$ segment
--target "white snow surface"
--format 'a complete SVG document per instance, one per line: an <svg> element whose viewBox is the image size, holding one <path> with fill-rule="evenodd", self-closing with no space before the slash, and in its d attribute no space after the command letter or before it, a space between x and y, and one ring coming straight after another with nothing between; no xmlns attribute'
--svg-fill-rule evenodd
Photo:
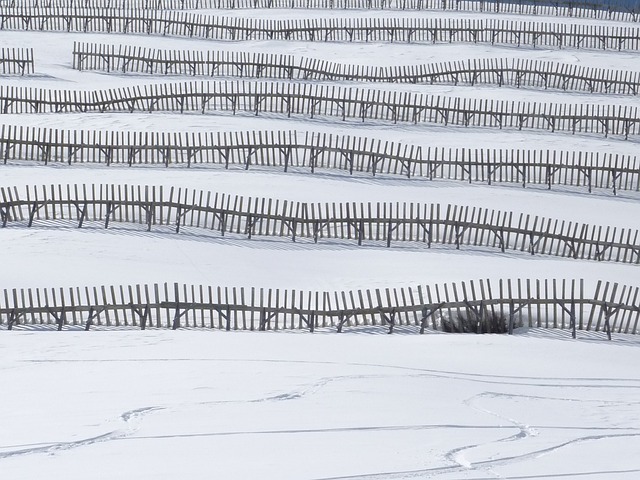
<svg viewBox="0 0 640 480"><path fill-rule="evenodd" d="M43 477L70 480L121 478L150 479L377 479L433 479L557 478L636 479L640 468L637 452L640 447L640 376L637 371L639 339L619 336L610 343L598 335L583 333L574 342L567 331L545 332L533 330L512 337L402 333L389 336L375 329L354 332L272 333L185 331L54 332L22 331L0 336L3 408L0 412L0 467L4 478L27 479Z"/></svg>
<svg viewBox="0 0 640 480"><path fill-rule="evenodd" d="M298 332L138 331L134 329L50 332L48 327L17 326L12 332L0 328L0 479L247 479L266 480L507 479L634 480L640 477L640 338L615 332L610 343L603 334L579 331L575 341L568 331L520 330L513 336L416 334L416 327L398 327L392 336L381 327L359 327L338 335L334 331ZM107 231L91 221L82 228L37 220L31 229L12 226L1 230L0 289L176 282L212 285L334 291L384 287L403 287L490 278L581 278L588 292L600 280L639 285L639 265L577 260L493 249L397 244L390 249L373 242L358 248L353 241L310 241L225 235L185 228L178 234L159 227L148 233L139 225L112 224ZM12 162L0 166L0 186L23 189L28 185L103 183L181 187L224 193L310 202L410 202L467 205L612 227L638 229L640 212L639 193L556 187L549 192L542 186L486 185L325 171L285 173L266 168L250 169L74 166ZM388 66L490 58L524 58L640 72L637 53L459 44L424 45L264 41L222 42L156 36L0 31L0 47L34 47L37 74L28 77L0 76L1 85L35 88L91 90L206 79L198 77L127 75L72 70L73 41L184 50L220 50L283 54L354 64ZM0 115L1 124L49 128L164 132L282 130L353 135L430 147L448 147L565 150L637 155L639 140L545 131L400 124L381 122L260 115L137 113ZM345 87L392 89L438 95L516 101L637 105L637 97L478 86L357 84L344 82ZM576 19L449 13L249 10L204 13L257 18L414 17L494 18L629 27L628 23Z"/></svg>

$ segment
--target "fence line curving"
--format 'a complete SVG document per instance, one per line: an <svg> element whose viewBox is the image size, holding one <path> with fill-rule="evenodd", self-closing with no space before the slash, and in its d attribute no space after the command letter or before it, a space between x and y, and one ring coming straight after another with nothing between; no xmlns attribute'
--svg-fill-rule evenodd
<svg viewBox="0 0 640 480"><path fill-rule="evenodd" d="M310 203L264 198L238 196L178 188L94 184L90 185L54 185L28 188L22 193L15 188L0 188L0 227L21 226L31 227L37 221L62 221L80 228L91 222L105 228L119 222L142 224L148 232L157 227L173 230L177 233L186 228L202 229L247 237L264 236L286 238L292 241L353 241L360 247L367 242L388 247L403 242L421 243L430 249L433 245L470 246L524 252L533 255L549 255L577 259L640 264L640 231L626 228L593 225L497 210L465 206L392 202L384 203Z"/></svg>
<svg viewBox="0 0 640 480"><path fill-rule="evenodd" d="M548 189L559 185L610 190L616 195L618 191L640 191L640 160L635 156L603 152L586 152L574 151L425 147L367 138L309 132L284 131L218 132L154 132L63 130L2 125L0 129L0 156L4 164L18 160L78 164L186 166L217 165L226 168L276 167L286 172L294 168L312 173L327 169L350 173L359 172L375 175L379 174L488 183L515 183L523 185L546 185Z"/></svg>
<svg viewBox="0 0 640 480"><path fill-rule="evenodd" d="M301 58L285 55L242 52L165 50L123 45L90 44L75 42L73 52L73 68L80 70L95 70L111 72L222 77L265 78L300 80L380 82L389 83L476 85L487 84L500 86L533 87L597 93L637 95L640 90L640 72L581 67L577 65L518 58L512 59L476 59L463 61L405 66L380 67L337 63L309 58Z"/></svg>
<svg viewBox="0 0 640 480"><path fill-rule="evenodd" d="M91 9L108 8L116 10L178 10L219 9L223 10L246 9L295 9L358 10L400 10L462 12L472 12L514 14L537 16L571 17L633 22L638 21L640 10L625 0L609 0L605 3L596 1L576 0L557 0L550 2L543 0L478 0L456 0L452 1L442 0L0 0L0 6L18 8L86 8Z"/></svg>
<svg viewBox="0 0 640 480"><path fill-rule="evenodd" d="M462 322L472 325L503 325L498 333L512 333L514 328L527 327L568 329L576 339L576 331L604 331L611 340L611 333L637 334L640 315L640 287L599 281L592 292L587 292L583 280L529 279L488 279L439 285L347 291L309 291L268 288L217 287L200 285L172 284L55 288L6 289L0 292L0 324L10 329L20 325L56 325L58 330L76 326L88 330L93 327L184 328L208 328L224 330L274 330L334 328L341 333L345 327L379 326L392 333L396 326L415 327L415 332L424 333L428 330L460 331Z"/></svg>
<svg viewBox="0 0 640 480"><path fill-rule="evenodd" d="M374 120L393 122L430 123L481 127L545 129L552 132L559 131L620 135L625 138L640 133L640 117L637 106L580 104L562 104L445 97L415 93L301 83L257 82L197 82L138 86L118 89L87 91L34 89L10 86L0 86L0 113L37 113L143 111L200 112L225 111L233 113L246 112L255 115L262 113L309 116L329 116L345 119Z"/></svg>
<svg viewBox="0 0 640 480"><path fill-rule="evenodd" d="M355 18L288 20L271 20L205 16L179 11L144 10L124 11L107 9L25 8L0 7L0 30L52 31L98 33L144 34L233 41L252 40L270 40L340 42L456 43L478 43L551 48L604 49L622 51L640 51L640 28L633 26L614 26L587 24L518 21L495 19L470 19L406 18L379 19Z"/></svg>

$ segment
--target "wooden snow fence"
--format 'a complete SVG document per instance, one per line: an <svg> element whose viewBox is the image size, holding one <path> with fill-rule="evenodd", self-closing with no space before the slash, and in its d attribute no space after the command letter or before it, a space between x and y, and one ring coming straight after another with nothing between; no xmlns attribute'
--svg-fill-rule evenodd
<svg viewBox="0 0 640 480"><path fill-rule="evenodd" d="M287 131L241 132L225 133L203 132L181 133L84 131L47 129L2 125L0 129L0 153L6 165L8 160L36 160L45 162L84 163L139 165L183 165L187 167L194 165L211 164L222 165L226 168L237 165L246 170L254 166L280 167L286 172L290 168L302 168L313 173L318 169L334 169L351 172L363 172L411 176L421 173L421 147L405 145L388 141L323 133Z"/></svg>
<svg viewBox="0 0 640 480"><path fill-rule="evenodd" d="M312 173L327 169L352 173L399 175L429 179L441 179L488 183L517 183L523 186L534 185L582 187L612 190L614 196L619 191L640 191L640 161L637 157L606 152L422 147L366 138L308 132L300 133L295 131L209 132L180 133L62 130L19 126L1 125L0 130L0 157L4 163L18 160L69 163L95 163L109 165L129 165L190 166L216 165L232 168L274 167L287 171L294 169Z"/></svg>
<svg viewBox="0 0 640 480"><path fill-rule="evenodd" d="M298 80L381 82L390 83L475 85L488 84L500 86L533 87L595 93L628 94L637 95L640 90L640 72L581 67L576 65L517 58L513 59L476 59L464 61L408 66L383 67L343 64L308 58L297 59L292 56L244 52L165 50L123 45L88 44L75 42L73 52L73 68L80 70L97 70L111 72L222 77L266 78Z"/></svg>
<svg viewBox="0 0 640 480"><path fill-rule="evenodd" d="M110 8L116 10L164 10L233 9L325 9L348 10L428 10L470 12L499 13L547 16L587 18L638 22L639 8L630 6L630 2L609 0L606 4L595 1L556 0L552 2L541 0L484 0L480 1L458 0L449 1L445 0L0 0L0 6L19 8Z"/></svg>
<svg viewBox="0 0 640 480"><path fill-rule="evenodd" d="M392 288L335 292L256 288L217 287L200 285L172 284L55 288L6 289L0 293L0 324L10 329L18 325L56 325L59 330L73 325L88 330L92 327L187 328L210 328L224 330L274 330L334 328L341 333L345 327L377 326L386 328L388 333L401 326L414 327L416 332L445 329L447 324L455 327L466 320L479 328L483 321L497 318L505 328L500 333L512 333L514 328L523 327L566 329L576 338L576 331L606 332L610 340L612 333L637 334L640 315L640 288L599 281L594 292L586 292L583 280L516 280L506 279L473 281L413 288Z"/></svg>
<svg viewBox="0 0 640 480"><path fill-rule="evenodd" d="M430 147L423 150L424 154L421 174L430 179L465 180L470 183L482 182L490 185L495 182L519 183L524 187L533 184L546 185L549 190L555 185L586 187L590 193L594 187L612 190L615 196L618 190L640 191L640 160L636 157L611 153L544 150L438 148Z"/></svg>
<svg viewBox="0 0 640 480"><path fill-rule="evenodd" d="M351 242L360 246L392 247L401 242L415 242L430 248L434 245L449 245L459 249L466 246L523 252L533 255L548 255L587 260L640 264L640 238L638 230L588 224L475 207L433 204L406 203L308 203L266 198L246 197L193 190L150 186L94 185L54 185L28 188L22 193L15 188L0 188L0 227L32 227L34 223L54 221L79 228L93 222L91 228L108 228L119 223L142 224L148 232L155 228L161 232L197 231L200 235L203 230L246 237L269 236L309 242Z"/></svg>
<svg viewBox="0 0 640 480"><path fill-rule="evenodd" d="M34 70L33 48L6 48L0 48L0 75L25 75L32 74Z"/></svg>
<svg viewBox="0 0 640 480"><path fill-rule="evenodd" d="M637 106L578 104L562 104L445 97L415 93L301 83L257 82L215 82L211 81L137 86L117 89L90 91L35 89L11 86L0 86L0 113L39 113L137 111L201 112L224 111L233 113L244 112L257 115L262 112L313 117L330 116L345 119L374 120L393 122L434 123L449 125L527 129L619 135L627 138L640 132L640 117Z"/></svg>
<svg viewBox="0 0 640 480"><path fill-rule="evenodd" d="M181 11L140 10L126 11L107 9L21 8L0 7L0 29L102 33L151 34L205 39L239 41L244 40L276 40L338 42L462 43L485 43L550 48L604 49L622 51L640 51L640 29L636 27L565 23L549 23L491 19L388 18L353 18L272 20L203 16Z"/></svg>

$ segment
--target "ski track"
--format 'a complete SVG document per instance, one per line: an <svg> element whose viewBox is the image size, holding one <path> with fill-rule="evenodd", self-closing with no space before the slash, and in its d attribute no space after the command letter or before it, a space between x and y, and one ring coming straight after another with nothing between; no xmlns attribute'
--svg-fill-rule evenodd
<svg viewBox="0 0 640 480"><path fill-rule="evenodd" d="M300 360L259 359L189 358L149 358L145 359L83 359L82 362L113 362L117 363L124 362L189 362L193 361L222 362L272 363L344 366L382 368L415 372L416 376L424 376L473 382L503 385L562 388L601 388L606 389L611 388L640 389L640 378L609 378L587 377L545 377L484 374L428 369L398 365L352 362L343 362ZM40 359L26 359L21 362L38 363L77 362L77 360L71 359L44 360ZM526 382L516 382L520 380L536 380L540 383ZM595 383L577 383L573 384L561 382L585 382L590 381ZM628 382L628 385L623 383L617 384L608 382ZM559 383L542 383L546 381Z"/></svg>
<svg viewBox="0 0 640 480"><path fill-rule="evenodd" d="M120 417L127 427L77 441L47 444L42 446L0 453L0 459L37 454L49 454L67 451L104 442L124 440L155 440L202 437L214 437L248 435L264 435L413 430L453 429L462 430L479 429L503 431L516 430L507 436L486 442L466 444L443 453L443 457L450 465L425 469L372 473L350 476L328 477L315 480L362 479L388 478L392 479L413 478L466 471L488 471L492 468L513 464L550 453L575 444L614 438L640 438L640 428L579 427L555 425L529 425L477 404L483 399L512 398L574 402L596 402L611 405L632 405L640 402L621 402L602 400L589 400L483 391L462 402L466 406L480 413L488 415L511 424L491 426L442 424L342 427L323 429L310 429L210 432L206 433L135 436L140 427L140 423L147 414L158 411L175 412L195 406L203 406L225 404L276 402L298 400L316 393L331 382L350 380L396 377L392 374L354 374L320 378L306 385L301 385L283 393L246 400L224 400L183 403L179 404L140 408L124 412ZM571 431L600 430L608 433L581 436L540 449L517 455L471 462L464 457L463 452L479 447L498 443L520 441L539 435L541 429L551 429ZM408 375L414 377L442 378L486 382L472 377L495 378L515 378L510 376L434 371L428 374ZM576 387L580 388L617 387L610 385L591 385L545 384L526 384L538 387ZM424 370L390 365L351 363L350 366L412 370ZM535 377L517 377L559 381L583 381L583 378ZM285 361L283 363L305 363L337 366L338 362ZM591 378L592 381L606 382L622 380L640 382L635 379L619 379ZM281 363L280 360L236 360L232 361ZM187 361L195 359L146 359L146 361ZM29 363L47 363L51 360L28 360ZM512 382L498 382L504 385L512 385ZM215 361L226 361L219 359L208 359ZM500 478L498 474L492 473L496 478Z"/></svg>
<svg viewBox="0 0 640 480"><path fill-rule="evenodd" d="M523 454L474 462L467 461L461 453L467 450L496 443L519 441L540 435L539 429L545 429L550 427L526 425L513 418L507 417L489 409L476 406L476 400L484 398L497 398L501 397L560 400L583 402L618 403L605 401L569 399L490 392L481 392L462 403L479 412L487 414L511 423L512 427L497 427L503 429L516 428L519 432L503 438L482 443L469 444L449 450L444 455L445 459L454 465L417 470L379 473L339 477L327 477L314 480L345 480L349 479L358 480L374 479L382 477L392 479L414 478L426 476L432 477L441 474L446 474L465 471L489 470L495 467L509 465L545 455L575 444L614 438L640 438L640 428L629 428L630 432L582 436ZM550 428L574 430L574 427L555 426ZM640 469L619 471L619 473L627 473L640 472ZM494 476L486 478L502 478L498 473L490 472ZM539 478L532 476L510 477L508 478ZM610 431L613 428L599 427L603 430ZM630 402L619 402L629 406ZM547 475L551 478L555 475Z"/></svg>
<svg viewBox="0 0 640 480"><path fill-rule="evenodd" d="M153 438L151 437L132 437L140 428L139 424L148 413L159 411L175 411L197 405L214 405L234 403L260 403L264 402L296 400L313 393L332 381L337 379L333 377L326 377L306 387L275 395L246 400L239 400L199 402L194 402L172 406L164 406L144 407L126 411L120 415L120 419L126 423L127 429L119 429L96 436L70 442L62 442L43 444L39 447L15 450L6 452L0 452L0 460L18 456L37 454L49 454L59 452L110 441L139 438Z"/></svg>
<svg viewBox="0 0 640 480"><path fill-rule="evenodd" d="M447 466L413 470L384 472L345 476L324 477L313 480L362 480L384 478L398 480L412 478L425 478L425 474L429 478L436 477L440 474L446 474L465 471L487 470L494 467L510 465L557 451L569 446L586 442L617 438L640 438L640 432L635 433L627 433L592 435L580 437L544 448L532 451L525 454L481 461L473 463L467 462L462 463L454 456L459 452L471 448L490 444L496 441L465 446L451 450L444 455L450 461L457 463L457 466ZM497 440L497 442L512 441L514 437L525 438L519 434ZM619 473L640 472L640 468L622 471ZM509 476L509 478L539 478L536 476L529 476L515 477ZM547 475L551 477L556 475Z"/></svg>
<svg viewBox="0 0 640 480"><path fill-rule="evenodd" d="M39 447L22 449L5 452L0 452L0 460L20 456L39 454L53 454L67 451L83 447L120 439L133 434L140 428L139 422L148 414L161 409L160 407L144 407L124 412L120 415L120 419L124 422L127 428L114 430L100 435L75 441L51 443Z"/></svg>

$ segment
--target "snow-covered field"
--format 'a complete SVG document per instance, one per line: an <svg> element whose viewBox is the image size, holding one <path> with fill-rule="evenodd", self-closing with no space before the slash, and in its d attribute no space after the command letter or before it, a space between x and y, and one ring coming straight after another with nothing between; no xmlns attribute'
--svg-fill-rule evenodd
<svg viewBox="0 0 640 480"><path fill-rule="evenodd" d="M11 332L0 330L0 391L4 407L0 415L0 477L14 479L49 478L70 480L90 478L371 479L436 478L440 479L545 478L634 479L640 476L640 339L615 333L611 343L601 334L580 332L576 341L565 331L519 331L515 336L415 335L415 329L384 336L380 327L347 332L275 333L134 330L48 333L46 328L18 326ZM281 239L147 232L135 227L78 229L37 221L32 228L0 228L3 256L0 268L0 289L175 282L210 285L331 290L401 287L489 278L579 278L589 287L600 280L638 286L640 277L639 265L588 261L475 248L357 245L345 242L295 243ZM159 185L308 202L412 202L466 205L622 228L640 228L640 193L581 188L473 184L325 171L314 174L259 168L226 171L214 166L199 168L41 165L22 161L0 166L0 186L101 183ZM190 80L194 77L131 75L72 70L73 42L125 44L157 49L242 51L282 54L364 65L395 66L490 58L525 58L610 69L640 71L640 55L624 52L455 44L424 45L266 41L226 42L152 36L0 31L0 47L34 47L35 75L0 77L0 84L33 88L94 90ZM544 149L637 155L640 139L541 131L430 125L389 124L382 122L209 112L205 114L139 113L1 114L0 123L48 128L162 132L284 130L354 135L428 147ZM340 85L461 97L554 103L638 105L638 97L509 87L434 85L369 85L341 81ZM412 17L527 19L521 16L389 11L240 10L221 12L230 16L259 18ZM630 26L626 23L535 17L539 21Z"/></svg>
<svg viewBox="0 0 640 480"><path fill-rule="evenodd" d="M514 336L382 334L380 330L354 333L227 333L206 331L148 332L16 332L0 337L3 410L0 414L0 470L7 479L52 478L70 480L123 478L154 479L416 479L570 478L637 479L640 469L637 453L640 440L640 379L636 368L640 346L637 338L616 337L611 344L596 336L573 342L567 332L532 331Z"/></svg>

